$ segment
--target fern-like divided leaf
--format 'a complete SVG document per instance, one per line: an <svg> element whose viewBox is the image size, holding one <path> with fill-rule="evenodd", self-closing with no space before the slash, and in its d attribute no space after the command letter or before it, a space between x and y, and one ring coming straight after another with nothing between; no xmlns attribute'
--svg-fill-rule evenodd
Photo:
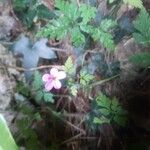
<svg viewBox="0 0 150 150"><path fill-rule="evenodd" d="M43 94L44 95L42 91L38 90L40 91L37 91L35 95L35 99L37 102L41 102L43 98Z"/></svg>
<svg viewBox="0 0 150 150"><path fill-rule="evenodd" d="M150 16L146 10L144 9L143 8L140 12L140 13L134 22L134 28L138 31L134 33L133 32L133 36L137 42L138 42L145 45L150 45Z"/></svg>
<svg viewBox="0 0 150 150"><path fill-rule="evenodd" d="M130 61L134 64L140 66L138 67L142 67L146 68L150 66L150 52L142 52L144 53L139 53L134 55L129 58Z"/></svg>
<svg viewBox="0 0 150 150"><path fill-rule="evenodd" d="M68 57L68 58L65 63L64 68L65 72L69 74L70 75L72 75L75 71L75 66L74 65L71 57Z"/></svg>
<svg viewBox="0 0 150 150"><path fill-rule="evenodd" d="M83 86L87 86L94 78L94 76L86 72L87 71L83 71L81 72L80 73L80 84Z"/></svg>
<svg viewBox="0 0 150 150"><path fill-rule="evenodd" d="M96 8L89 6L91 5L81 4L81 5L79 9L80 13L81 11L81 16L83 19L82 24L87 24L91 19L95 18L96 14Z"/></svg>
<svg viewBox="0 0 150 150"><path fill-rule="evenodd" d="M137 8L141 8L139 9L143 8L143 4L142 0L123 0L124 2L125 3Z"/></svg>
<svg viewBox="0 0 150 150"><path fill-rule="evenodd" d="M109 123L114 122L118 124L119 125L124 126L126 122L126 112L122 107L119 102L116 98L113 98L112 100L108 98L108 97L103 94L102 94L96 98L96 102L98 107L97 108L98 113L99 111L100 116L96 117L94 117L93 123L100 124L100 125L104 123Z"/></svg>
<svg viewBox="0 0 150 150"><path fill-rule="evenodd" d="M103 116L99 117L98 119L98 117L94 117L93 123L101 125L102 124L108 123L109 125L110 121L110 120Z"/></svg>
<svg viewBox="0 0 150 150"><path fill-rule="evenodd" d="M54 103L53 94L48 92L44 92L44 100L45 102L49 102Z"/></svg>
<svg viewBox="0 0 150 150"><path fill-rule="evenodd" d="M73 29L72 32L71 36L72 44L73 42L75 46L82 45L84 42L85 44L85 37L84 36L80 31L79 27L77 27Z"/></svg>
<svg viewBox="0 0 150 150"><path fill-rule="evenodd" d="M86 4L82 3L81 3L79 7L78 6L75 1L71 1L70 4L68 1L60 0L56 0L55 7L59 10L55 10L55 11L57 18L54 19L50 21L48 25L47 25L43 28L41 30L37 35L38 36L51 38L55 38L58 40L65 38L66 36L70 36L71 37L71 41L74 46L80 46L84 44L86 40L85 33L92 35L92 37L95 41L100 42L104 47L109 49L114 50L115 47L112 34L111 33L111 29L116 26L116 22L108 19L103 20L98 28L94 27L91 23L92 23L92 19L94 19L96 15L96 8Z"/></svg>
<svg viewBox="0 0 150 150"><path fill-rule="evenodd" d="M73 85L70 87L70 91L73 96L77 96L78 90L78 89L77 85Z"/></svg>
<svg viewBox="0 0 150 150"><path fill-rule="evenodd" d="M115 46L112 34L111 33L111 29L117 25L117 24L116 22L109 19L104 19L106 20L103 20L98 28L93 28L92 32L92 36L94 40L99 41L100 41L103 46L111 50L114 50L115 48Z"/></svg>
<svg viewBox="0 0 150 150"><path fill-rule="evenodd" d="M51 11L44 5L37 0L12 0L12 4L15 12L16 14L22 22L26 25L27 25L28 28L31 28L34 23L34 18L35 20L42 19L51 19L55 17L54 13Z"/></svg>

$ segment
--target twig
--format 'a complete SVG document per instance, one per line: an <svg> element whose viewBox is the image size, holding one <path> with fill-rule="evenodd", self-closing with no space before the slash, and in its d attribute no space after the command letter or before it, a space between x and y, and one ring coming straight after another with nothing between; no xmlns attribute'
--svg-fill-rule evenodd
<svg viewBox="0 0 150 150"><path fill-rule="evenodd" d="M115 75L115 76L102 80L98 81L95 83L90 84L89 87L91 87L91 88L102 84L111 80L119 76L120 75Z"/></svg>
<svg viewBox="0 0 150 150"><path fill-rule="evenodd" d="M63 116L68 117L73 117L80 118L85 116L87 114L81 113L66 113L64 114L63 115Z"/></svg>
<svg viewBox="0 0 150 150"><path fill-rule="evenodd" d="M53 67L61 70L65 70L63 68L63 66L57 65L45 65L33 68L27 69L26 69L22 67L13 66L9 65L2 65L4 66L0 66L0 68L4 68L2 69L6 68L10 68L15 69L19 71L32 71L39 70L47 68L53 68Z"/></svg>
<svg viewBox="0 0 150 150"><path fill-rule="evenodd" d="M70 122L66 120L64 120L64 122L72 127L78 131L79 131L83 134L85 135L86 134L85 130L82 129L74 125Z"/></svg>
<svg viewBox="0 0 150 150"><path fill-rule="evenodd" d="M84 64L85 58L88 53L95 53L93 54L98 53L100 52L98 51L94 51L98 49L95 49L97 48L90 50L85 50L85 52L83 56L82 63L82 67Z"/></svg>
<svg viewBox="0 0 150 150"><path fill-rule="evenodd" d="M52 47L50 48L54 51L57 51L65 53L67 53L67 50L63 49L61 49Z"/></svg>
<svg viewBox="0 0 150 150"><path fill-rule="evenodd" d="M70 122L62 118L62 117L55 114L52 109L47 107L48 110L55 116L68 125L72 127L76 130L81 132L81 133L85 135L86 133L86 131L74 125Z"/></svg>
<svg viewBox="0 0 150 150"><path fill-rule="evenodd" d="M76 0L77 2L78 7L80 7L80 3L79 0Z"/></svg>
<svg viewBox="0 0 150 150"><path fill-rule="evenodd" d="M77 135L76 135L69 139L64 141L65 142L60 143L62 144L65 144L71 142L81 136L82 136L82 133L81 133Z"/></svg>

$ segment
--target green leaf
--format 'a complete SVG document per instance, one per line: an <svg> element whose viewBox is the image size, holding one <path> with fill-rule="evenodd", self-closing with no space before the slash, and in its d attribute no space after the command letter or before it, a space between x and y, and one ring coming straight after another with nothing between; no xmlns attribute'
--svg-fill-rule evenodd
<svg viewBox="0 0 150 150"><path fill-rule="evenodd" d="M51 19L55 17L54 13L48 9L45 5L41 4L43 5L39 5L36 10L36 15L37 15L39 19L43 19L43 18L47 19Z"/></svg>
<svg viewBox="0 0 150 150"><path fill-rule="evenodd" d="M94 78L94 76L90 74L85 71L81 71L80 74L80 84L83 86L87 86Z"/></svg>
<svg viewBox="0 0 150 150"><path fill-rule="evenodd" d="M110 115L111 111L108 109L104 108L100 108L99 111L102 115L106 116Z"/></svg>
<svg viewBox="0 0 150 150"><path fill-rule="evenodd" d="M96 98L97 105L101 107L103 107L109 109L110 109L111 105L111 101L108 97L103 94L102 94Z"/></svg>
<svg viewBox="0 0 150 150"><path fill-rule="evenodd" d="M34 114L34 116L36 120L37 121L41 121L42 119L42 118L39 112L38 112Z"/></svg>
<svg viewBox="0 0 150 150"><path fill-rule="evenodd" d="M74 85L70 87L70 91L73 96L77 96L78 91L78 87L75 85Z"/></svg>
<svg viewBox="0 0 150 150"><path fill-rule="evenodd" d="M0 149L3 150L19 150L19 149L16 144L12 136L5 120L3 116L0 114Z"/></svg>
<svg viewBox="0 0 150 150"><path fill-rule="evenodd" d="M45 102L49 102L54 103L53 94L51 93L45 92L44 95L44 100Z"/></svg>
<svg viewBox="0 0 150 150"><path fill-rule="evenodd" d="M121 126L125 126L126 124L126 117L124 116L119 115L115 115L113 119L117 124Z"/></svg>
<svg viewBox="0 0 150 150"><path fill-rule="evenodd" d="M117 22L110 19L106 19L102 20L102 21L100 25L100 28L104 31L106 32L113 28L117 25Z"/></svg>
<svg viewBox="0 0 150 150"><path fill-rule="evenodd" d="M103 116L108 119L108 120L113 121L120 125L121 125L125 124L126 120L126 117L127 113L122 107L119 102L116 98L114 98L111 100L103 94L101 94L101 95L97 97L96 101L98 106L99 106L98 108L98 112Z"/></svg>
<svg viewBox="0 0 150 150"><path fill-rule="evenodd" d="M109 4L113 3L113 2L117 0L108 0Z"/></svg>
<svg viewBox="0 0 150 150"><path fill-rule="evenodd" d="M24 131L22 130L26 131L26 130L31 122L31 119L30 121L28 117L25 117L21 119L16 121L17 126L20 130ZM29 133L27 133L27 134L28 134ZM26 134L26 133L25 133L25 134Z"/></svg>
<svg viewBox="0 0 150 150"><path fill-rule="evenodd" d="M48 25L45 26L42 30L38 32L37 36L40 37L57 38L55 39L60 40L64 38L69 35L71 36L71 40L72 42L75 46L79 46L85 43L85 37L80 30L83 30L79 27L84 25L84 28L90 20L95 17L96 8L92 7L88 5L84 4L81 3L80 7L79 8L75 0L70 2L62 0L56 0L55 2L55 6L58 10L55 11L57 16L58 17L50 21Z"/></svg>
<svg viewBox="0 0 150 150"><path fill-rule="evenodd" d="M13 6L15 10L22 10L26 9L27 5L28 7L29 1L30 0L20 0L22 1L18 0L13 0Z"/></svg>
<svg viewBox="0 0 150 150"><path fill-rule="evenodd" d="M95 18L96 14L96 8L94 7L89 6L91 5L81 4L79 8L80 13L81 11L82 22L83 24L87 24L91 19Z"/></svg>
<svg viewBox="0 0 150 150"><path fill-rule="evenodd" d="M35 18L36 14L36 10L35 9L33 10L28 12L24 15L23 19L22 19L24 24L26 24L29 29L31 26L32 26L34 18Z"/></svg>
<svg viewBox="0 0 150 150"><path fill-rule="evenodd" d="M68 57L68 58L65 63L64 68L65 72L71 75L72 74L75 72L75 66L74 65L71 57Z"/></svg>
<svg viewBox="0 0 150 150"><path fill-rule="evenodd" d="M137 66L146 68L150 66L150 52L142 52L144 53L139 53L134 55L129 58L129 61L136 65L139 65Z"/></svg>
<svg viewBox="0 0 150 150"><path fill-rule="evenodd" d="M43 92L41 91L37 91L35 97L36 101L39 102L42 100L43 96Z"/></svg>
<svg viewBox="0 0 150 150"><path fill-rule="evenodd" d="M111 105L111 109L115 111L116 111L118 106L120 105L117 99L115 98L113 98Z"/></svg>
<svg viewBox="0 0 150 150"><path fill-rule="evenodd" d="M137 8L143 8L143 4L142 0L123 0L124 2L125 3Z"/></svg>
<svg viewBox="0 0 150 150"><path fill-rule="evenodd" d="M67 15L67 12L69 8L69 2L67 2L63 0L55 0L55 7L57 8L66 15Z"/></svg>
<svg viewBox="0 0 150 150"><path fill-rule="evenodd" d="M87 25L85 25L81 23L80 25L80 29L84 32L87 33L91 33L93 31L93 27L90 25L85 24Z"/></svg>
<svg viewBox="0 0 150 150"><path fill-rule="evenodd" d="M124 110L121 105L117 107L116 110L116 114L122 116L126 116L127 115L127 111Z"/></svg>
<svg viewBox="0 0 150 150"><path fill-rule="evenodd" d="M29 105L23 104L22 103L19 107L19 111L23 113L25 115L31 115L33 112L33 108L28 106Z"/></svg>
<svg viewBox="0 0 150 150"><path fill-rule="evenodd" d="M137 42L142 43L140 44L150 45L150 27L149 29L150 25L150 16L146 10L144 9L142 9L139 14L137 18L136 19L133 24L134 24L134 28L138 31L136 32L135 33L134 31L133 36Z"/></svg>
<svg viewBox="0 0 150 150"><path fill-rule="evenodd" d="M54 13L51 11L44 5L38 0L13 0L13 6L14 10L16 13L16 14L21 21L29 28L30 28L34 25L35 21L34 23L35 19L37 21L36 19L45 19L43 20L48 19L46 20L51 19L55 17Z"/></svg>
<svg viewBox="0 0 150 150"><path fill-rule="evenodd" d="M110 122L110 120L103 116L99 117L98 119L98 117L94 117L93 123L101 125L107 123L109 124Z"/></svg>
<svg viewBox="0 0 150 150"><path fill-rule="evenodd" d="M42 85L43 85L42 78L41 74L37 71L36 71L34 75L33 87L36 91L37 90L41 89Z"/></svg>
<svg viewBox="0 0 150 150"><path fill-rule="evenodd" d="M17 84L16 91L24 96L28 97L30 94L30 89L29 88L26 84L22 82L18 82Z"/></svg>
<svg viewBox="0 0 150 150"><path fill-rule="evenodd" d="M85 43L85 37L84 36L80 31L79 27L77 27L72 30L71 38L72 42L75 46L79 46L84 43Z"/></svg>
<svg viewBox="0 0 150 150"><path fill-rule="evenodd" d="M104 19L101 23L99 27L95 28L93 28L92 32L92 36L94 40L99 41L100 41L102 45L106 48L111 49L109 50L114 50L115 48L115 46L112 34L111 33L111 29L116 26L116 22L109 19Z"/></svg>

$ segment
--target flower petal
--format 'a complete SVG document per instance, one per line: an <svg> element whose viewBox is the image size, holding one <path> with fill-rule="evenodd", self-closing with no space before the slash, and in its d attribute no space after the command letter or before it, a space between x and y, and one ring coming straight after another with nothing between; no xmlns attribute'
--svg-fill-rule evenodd
<svg viewBox="0 0 150 150"><path fill-rule="evenodd" d="M45 85L45 89L46 91L50 91L53 87L53 82L47 82Z"/></svg>
<svg viewBox="0 0 150 150"><path fill-rule="evenodd" d="M53 83L54 88L56 89L60 89L61 87L62 86L60 81L58 80L54 80Z"/></svg>
<svg viewBox="0 0 150 150"><path fill-rule="evenodd" d="M58 69L54 68L53 67L50 71L50 73L53 77L57 77L58 73Z"/></svg>
<svg viewBox="0 0 150 150"><path fill-rule="evenodd" d="M57 79L61 80L62 79L66 78L66 73L63 71L59 71L57 77Z"/></svg>
<svg viewBox="0 0 150 150"><path fill-rule="evenodd" d="M42 76L42 80L45 82L48 82L51 77L51 75L49 74L45 74Z"/></svg>

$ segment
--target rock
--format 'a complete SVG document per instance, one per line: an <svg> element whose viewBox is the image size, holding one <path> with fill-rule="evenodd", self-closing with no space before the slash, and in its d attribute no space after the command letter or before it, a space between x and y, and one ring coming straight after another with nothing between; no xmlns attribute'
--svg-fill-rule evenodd
<svg viewBox="0 0 150 150"><path fill-rule="evenodd" d="M13 11L12 10L12 6L11 6L9 1L7 0L3 1L0 1L0 40L7 40L12 39L10 38L16 34L18 33L16 32L20 32L21 27L20 23L19 23L14 15Z"/></svg>
<svg viewBox="0 0 150 150"><path fill-rule="evenodd" d="M126 72L130 72L133 68L134 67L129 61L129 57L140 52L143 52L147 50L141 45L137 44L133 38L130 39L125 39L122 41L117 45L115 54L114 54L116 59L119 60L121 69L122 70Z"/></svg>
<svg viewBox="0 0 150 150"><path fill-rule="evenodd" d="M98 6L98 10L104 15L102 16L106 16L109 12L109 11L107 7L107 0L101 0L103 1L98 1L99 5Z"/></svg>
<svg viewBox="0 0 150 150"><path fill-rule="evenodd" d="M19 72L14 69L7 68L7 66L12 65L16 66L16 61L13 57L13 56L4 46L0 44L0 112L5 118L9 126L10 126L11 123L15 115L15 114L10 108L10 104L13 98L14 94L14 89L16 85L16 82L13 76L14 75L18 75L19 77Z"/></svg>

